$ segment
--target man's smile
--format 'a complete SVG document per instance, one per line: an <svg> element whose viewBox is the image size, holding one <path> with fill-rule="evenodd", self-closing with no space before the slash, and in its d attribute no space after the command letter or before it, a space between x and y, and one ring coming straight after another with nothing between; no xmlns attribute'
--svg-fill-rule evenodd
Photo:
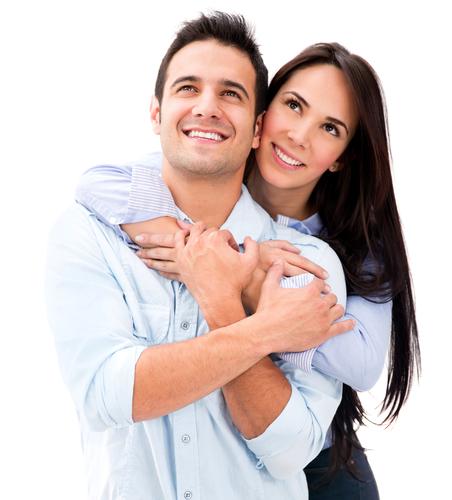
<svg viewBox="0 0 452 500"><path fill-rule="evenodd" d="M224 141L227 137L219 132L210 130L206 131L198 129L191 129L189 130L184 130L184 132L188 137L193 138L197 138L206 139L210 141L219 142Z"/></svg>

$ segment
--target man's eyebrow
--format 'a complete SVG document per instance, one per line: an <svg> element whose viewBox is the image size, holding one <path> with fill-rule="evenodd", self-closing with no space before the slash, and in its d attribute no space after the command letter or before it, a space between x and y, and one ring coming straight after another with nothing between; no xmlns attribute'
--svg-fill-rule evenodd
<svg viewBox="0 0 452 500"><path fill-rule="evenodd" d="M342 121L336 118L327 115L326 119L336 124L342 126L346 131L348 136L349 130L345 123ZM310 105L301 95L294 91L287 91L283 93L286 94L291 94L296 96L305 106L309 108L311 106Z"/></svg>
<svg viewBox="0 0 452 500"><path fill-rule="evenodd" d="M201 80L200 78L193 75L185 75L187 76L182 76L178 78L172 83L170 88L172 88L179 84L179 83L186 82L198 82Z"/></svg>
<svg viewBox="0 0 452 500"><path fill-rule="evenodd" d="M221 79L219 82L221 85L234 88L241 91L249 101L249 95L247 91L244 86L240 83L233 80L227 79ZM187 82L198 83L201 81L201 78L194 75L186 75L178 78L172 83L170 88L173 88L179 84L183 82Z"/></svg>

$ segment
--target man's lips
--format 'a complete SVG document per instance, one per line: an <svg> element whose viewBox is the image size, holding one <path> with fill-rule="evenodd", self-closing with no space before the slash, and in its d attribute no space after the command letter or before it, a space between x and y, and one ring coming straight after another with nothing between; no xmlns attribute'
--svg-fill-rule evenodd
<svg viewBox="0 0 452 500"><path fill-rule="evenodd" d="M228 136L221 132L216 130L204 130L197 128L192 128L188 129L183 129L184 134L191 138L198 138L216 142L221 142L228 138Z"/></svg>

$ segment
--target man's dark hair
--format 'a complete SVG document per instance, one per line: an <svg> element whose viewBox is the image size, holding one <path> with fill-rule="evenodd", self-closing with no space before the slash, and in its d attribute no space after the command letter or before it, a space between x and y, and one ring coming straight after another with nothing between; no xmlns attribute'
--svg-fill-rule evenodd
<svg viewBox="0 0 452 500"><path fill-rule="evenodd" d="M253 29L247 24L243 16L216 11L209 15L201 14L199 18L184 23L163 58L157 76L155 87L155 95L161 104L167 75L167 69L174 55L184 47L192 42L208 40L214 40L223 45L234 47L248 56L256 72L256 83L255 87L256 103L255 109L256 117L265 110L266 96L268 81L268 71L264 63L258 46L255 41Z"/></svg>

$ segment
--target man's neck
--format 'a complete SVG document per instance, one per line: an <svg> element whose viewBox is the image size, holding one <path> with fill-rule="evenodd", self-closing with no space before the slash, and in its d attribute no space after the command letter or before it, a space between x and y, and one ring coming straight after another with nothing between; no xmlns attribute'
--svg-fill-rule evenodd
<svg viewBox="0 0 452 500"><path fill-rule="evenodd" d="M169 166L164 160L162 168L162 176L172 195L177 207L185 213L193 222L202 221L209 227L220 227L227 219L241 195L241 191L243 172L243 168L231 175L222 177L198 176L183 173Z"/></svg>

